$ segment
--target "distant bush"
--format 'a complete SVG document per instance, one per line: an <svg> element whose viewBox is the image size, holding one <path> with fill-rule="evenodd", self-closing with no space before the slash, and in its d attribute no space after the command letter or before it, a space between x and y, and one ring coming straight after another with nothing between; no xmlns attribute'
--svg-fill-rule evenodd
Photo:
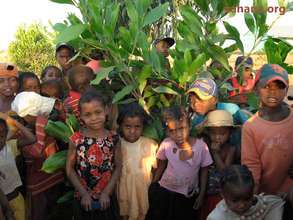
<svg viewBox="0 0 293 220"><path fill-rule="evenodd" d="M47 31L45 26L38 24L34 24L27 26L24 24L17 29L15 36L15 41L11 42L8 49L8 53L10 60L16 64L21 71L30 71L35 73L40 76L42 69L49 65L57 65L55 58L55 47L52 40L49 38L52 34Z"/></svg>

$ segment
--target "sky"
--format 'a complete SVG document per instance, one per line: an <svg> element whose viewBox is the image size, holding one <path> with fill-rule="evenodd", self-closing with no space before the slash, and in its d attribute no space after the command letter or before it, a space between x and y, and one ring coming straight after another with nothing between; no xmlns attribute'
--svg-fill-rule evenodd
<svg viewBox="0 0 293 220"><path fill-rule="evenodd" d="M68 13L72 12L78 15L79 11L73 6L66 4L60 4L52 2L49 0L1 0L0 15L0 25L1 29L0 42L0 50L6 50L8 47L10 42L14 40L14 35L19 25L24 23L28 25L35 23L40 23L49 27L49 20L54 24L62 21L67 18ZM244 17L244 13L236 13L235 17L228 19L224 19L227 21L238 29L240 33L244 46L248 51L251 46L252 37L248 34L248 30L245 24ZM275 25L275 29L279 26L286 26L290 28L293 33L293 11L281 16L279 20ZM272 13L268 13L267 24L271 24L278 14L274 12ZM240 0L240 6L251 6L253 1L254 0ZM273 7L278 5L278 0L268 0L268 6ZM225 31L222 25L218 27L221 31Z"/></svg>

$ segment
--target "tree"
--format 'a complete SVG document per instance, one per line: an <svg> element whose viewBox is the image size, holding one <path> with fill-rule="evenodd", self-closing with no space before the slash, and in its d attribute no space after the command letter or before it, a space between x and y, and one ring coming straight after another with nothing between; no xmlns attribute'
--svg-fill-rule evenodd
<svg viewBox="0 0 293 220"><path fill-rule="evenodd" d="M40 24L32 24L28 26L24 24L17 29L15 36L15 41L11 42L9 46L8 51L9 56L14 63L18 66L19 70L24 71L30 71L36 73L39 77L43 68L49 65L57 65L55 58L55 48L52 40L49 38L50 34L45 27Z"/></svg>

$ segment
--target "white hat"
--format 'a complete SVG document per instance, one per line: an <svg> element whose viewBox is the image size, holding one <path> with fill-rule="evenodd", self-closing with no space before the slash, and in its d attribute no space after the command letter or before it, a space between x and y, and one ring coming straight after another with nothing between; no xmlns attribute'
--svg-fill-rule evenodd
<svg viewBox="0 0 293 220"><path fill-rule="evenodd" d="M11 105L11 109L17 113L20 117L24 117L28 115L34 116L37 117L48 117L51 112L53 108L55 103L55 99L46 97L44 97L34 92L20 92L15 98Z"/></svg>

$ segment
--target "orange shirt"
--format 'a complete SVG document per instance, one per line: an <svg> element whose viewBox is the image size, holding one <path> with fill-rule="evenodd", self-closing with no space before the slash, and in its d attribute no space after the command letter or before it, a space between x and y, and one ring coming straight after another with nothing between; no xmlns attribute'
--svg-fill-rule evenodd
<svg viewBox="0 0 293 220"><path fill-rule="evenodd" d="M242 129L242 150L241 159L243 164L247 165L253 175L256 185L259 185L258 190L269 194L276 194L287 191L293 186L293 180L288 175L288 170L293 161L293 113L291 108L290 115L284 120L277 122L273 122L262 119L257 112L254 116L247 120Z"/></svg>

